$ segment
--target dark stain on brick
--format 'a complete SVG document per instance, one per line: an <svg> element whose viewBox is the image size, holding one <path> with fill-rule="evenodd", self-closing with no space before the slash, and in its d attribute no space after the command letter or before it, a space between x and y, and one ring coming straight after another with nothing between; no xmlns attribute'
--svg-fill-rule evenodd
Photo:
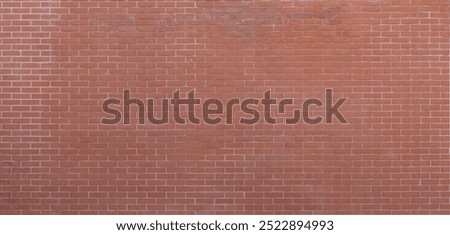
<svg viewBox="0 0 450 235"><path fill-rule="evenodd" d="M343 11L342 7L341 7L335 6L337 7L330 7L324 10L316 12L304 12L296 13L292 14L292 19L321 19L328 20L328 23L331 25L341 24L342 22L337 16Z"/></svg>

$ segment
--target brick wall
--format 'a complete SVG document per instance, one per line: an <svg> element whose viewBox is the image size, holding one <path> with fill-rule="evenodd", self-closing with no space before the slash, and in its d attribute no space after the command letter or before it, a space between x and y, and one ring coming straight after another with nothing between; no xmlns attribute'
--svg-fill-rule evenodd
<svg viewBox="0 0 450 235"><path fill-rule="evenodd" d="M0 8L0 214L246 214L412 214L450 214L449 106L449 0L354 0L324 1L303 0L263 1L236 0L220 1L98 1L1 0ZM101 119L109 116L102 111L102 102L108 98L121 98L126 88L134 98L169 98L178 88L183 94L194 89L199 98L215 97L225 101L234 98L260 97L269 89L276 98L293 98L298 102L310 97L323 98L327 88L333 89L333 96L349 98L340 110L350 123L321 123L314 125L299 123L295 125L258 123L254 125L194 124L139 125L136 118L137 107L133 106L131 124L103 125ZM324 110L316 109L314 114L321 115Z"/></svg>

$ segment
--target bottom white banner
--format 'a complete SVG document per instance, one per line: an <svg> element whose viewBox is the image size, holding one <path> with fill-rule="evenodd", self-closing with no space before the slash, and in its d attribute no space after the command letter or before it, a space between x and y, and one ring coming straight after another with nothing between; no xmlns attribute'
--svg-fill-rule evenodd
<svg viewBox="0 0 450 235"><path fill-rule="evenodd" d="M21 234L43 234L47 235L58 234L73 235L86 234L205 234L247 234L251 233L282 234L356 234L377 234L450 234L450 215L347 215L214 215L142 215L138 216L100 215L81 215L77 216L67 215L0 215L0 234L10 235Z"/></svg>

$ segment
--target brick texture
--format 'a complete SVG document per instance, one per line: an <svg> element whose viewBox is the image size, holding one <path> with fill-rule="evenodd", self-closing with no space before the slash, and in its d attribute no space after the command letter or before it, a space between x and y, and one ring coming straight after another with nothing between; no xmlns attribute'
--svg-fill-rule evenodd
<svg viewBox="0 0 450 235"><path fill-rule="evenodd" d="M210 1L100 1L0 0L0 214L450 214L449 101L449 0L344 0L332 1L300 0L254 1L244 0ZM233 98L261 97L267 89L277 98L294 98L299 102L309 97L323 98L326 87L334 90L334 96L348 98L341 111L350 123L317 124L273 125L262 122L254 125L194 124L139 125L133 113L131 125L102 125L101 118L107 116L102 110L102 103L106 98L121 97L124 89L129 89L135 98L168 98L176 89L185 92L195 89L199 98L215 97L225 101Z"/></svg>

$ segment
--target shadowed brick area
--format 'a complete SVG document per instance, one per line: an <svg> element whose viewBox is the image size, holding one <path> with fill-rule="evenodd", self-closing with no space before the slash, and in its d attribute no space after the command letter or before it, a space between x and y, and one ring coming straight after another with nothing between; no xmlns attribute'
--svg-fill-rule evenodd
<svg viewBox="0 0 450 235"><path fill-rule="evenodd" d="M224 1L98 1L0 0L0 214L378 214L450 214L449 106L449 0L356 0L320 1L304 0L264 1L232 0ZM130 124L104 125L100 121L109 115L102 111L102 102L109 98L121 98L125 89L135 98L169 99L177 89L183 94L195 89L198 99L216 98L225 101L235 98L260 98L269 89L274 99L293 98L297 103L286 108L286 113L276 118L291 117L293 109L301 108L301 101L310 98L324 99L327 88L333 89L334 98L347 97L340 110L349 123L321 123L314 125L299 123L295 125L258 123L254 125L231 124L191 124L139 125L136 105L132 106ZM324 109L312 109L311 115L324 115ZM233 118L238 119L246 114L236 112ZM161 103L154 110L159 116Z"/></svg>

